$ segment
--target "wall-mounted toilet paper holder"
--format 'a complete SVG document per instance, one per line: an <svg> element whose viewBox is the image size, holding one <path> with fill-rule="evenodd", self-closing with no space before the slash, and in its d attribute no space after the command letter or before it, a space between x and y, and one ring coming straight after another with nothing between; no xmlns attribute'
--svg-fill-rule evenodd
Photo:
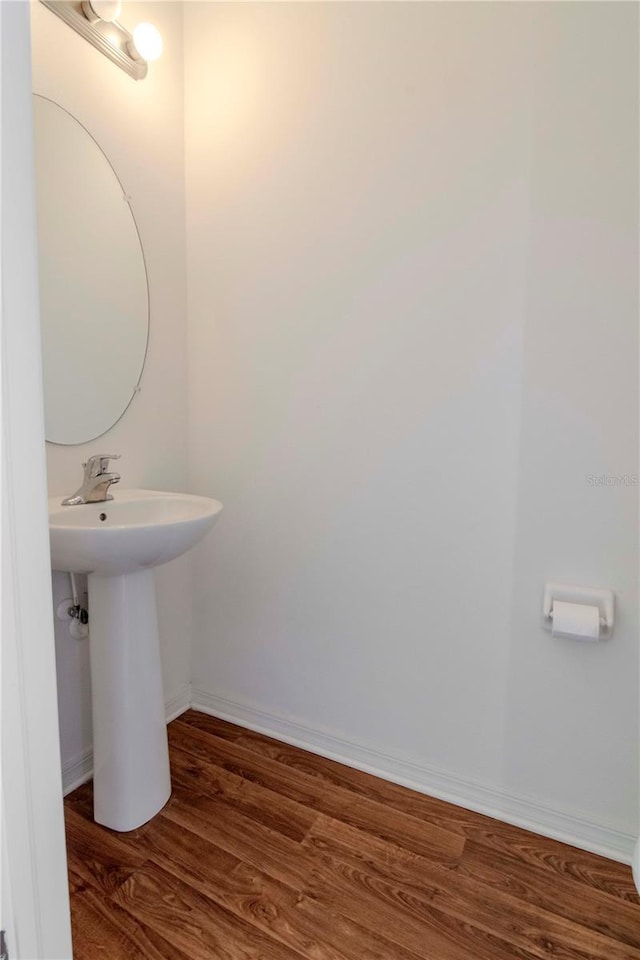
<svg viewBox="0 0 640 960"><path fill-rule="evenodd" d="M554 601L598 607L600 614L600 638L609 638L613 632L615 616L614 611L614 592L609 589L591 588L551 583L545 585L543 604L543 612L545 627L552 631L553 623L553 605Z"/></svg>

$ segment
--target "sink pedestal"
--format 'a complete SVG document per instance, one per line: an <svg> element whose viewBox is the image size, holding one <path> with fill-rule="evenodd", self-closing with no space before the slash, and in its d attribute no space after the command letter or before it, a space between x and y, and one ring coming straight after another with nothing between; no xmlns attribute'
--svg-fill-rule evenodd
<svg viewBox="0 0 640 960"><path fill-rule="evenodd" d="M94 816L96 821L116 831L131 831L153 817L168 802L171 792L165 709L160 662L153 570L149 568L125 574L108 576L91 573L88 577L93 730L94 796Z"/></svg>

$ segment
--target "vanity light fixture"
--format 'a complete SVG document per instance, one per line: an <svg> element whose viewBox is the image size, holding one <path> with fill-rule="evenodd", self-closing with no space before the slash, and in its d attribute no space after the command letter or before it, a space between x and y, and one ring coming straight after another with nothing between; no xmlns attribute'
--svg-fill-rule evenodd
<svg viewBox="0 0 640 960"><path fill-rule="evenodd" d="M117 20L121 10L121 0L40 0L43 4L133 78L137 80L142 79L147 75L148 67L147 61L157 59L162 53L162 38L157 28L148 23L139 24L131 35Z"/></svg>

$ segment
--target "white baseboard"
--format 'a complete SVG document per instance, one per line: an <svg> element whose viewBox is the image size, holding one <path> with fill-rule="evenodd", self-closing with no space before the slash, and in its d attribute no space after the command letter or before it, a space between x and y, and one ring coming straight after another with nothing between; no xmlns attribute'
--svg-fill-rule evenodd
<svg viewBox="0 0 640 960"><path fill-rule="evenodd" d="M640 894L640 839L638 839L635 845L632 857L632 869L635 885Z"/></svg>
<svg viewBox="0 0 640 960"><path fill-rule="evenodd" d="M93 749L89 748L63 764L62 775L63 792L65 796L87 781L91 779L93 774ZM191 699L191 685L187 683L181 687L179 691L165 703L167 724L190 708Z"/></svg>
<svg viewBox="0 0 640 960"><path fill-rule="evenodd" d="M636 837L611 826L590 822L582 816L551 808L531 798L508 793L492 786L388 755L365 746L222 697L194 687L191 694L192 708L267 735L395 783L568 844L631 865Z"/></svg>
<svg viewBox="0 0 640 960"><path fill-rule="evenodd" d="M180 715L190 708L191 704L192 692L190 683L185 683L175 695L166 702L166 718L168 723L175 719Z"/></svg>
<svg viewBox="0 0 640 960"><path fill-rule="evenodd" d="M84 751L63 764L62 775L63 794L65 796L90 779L93 773L93 757L92 748L89 748Z"/></svg>

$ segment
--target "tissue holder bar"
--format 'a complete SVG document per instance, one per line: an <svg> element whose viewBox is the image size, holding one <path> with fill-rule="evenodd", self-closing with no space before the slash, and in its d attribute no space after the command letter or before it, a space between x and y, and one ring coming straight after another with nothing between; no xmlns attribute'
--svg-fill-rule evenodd
<svg viewBox="0 0 640 960"><path fill-rule="evenodd" d="M601 638L610 638L613 632L615 616L614 611L614 594L612 590L549 583L545 585L543 604L544 625L549 631L553 628L552 612L554 600L598 607L600 612Z"/></svg>

